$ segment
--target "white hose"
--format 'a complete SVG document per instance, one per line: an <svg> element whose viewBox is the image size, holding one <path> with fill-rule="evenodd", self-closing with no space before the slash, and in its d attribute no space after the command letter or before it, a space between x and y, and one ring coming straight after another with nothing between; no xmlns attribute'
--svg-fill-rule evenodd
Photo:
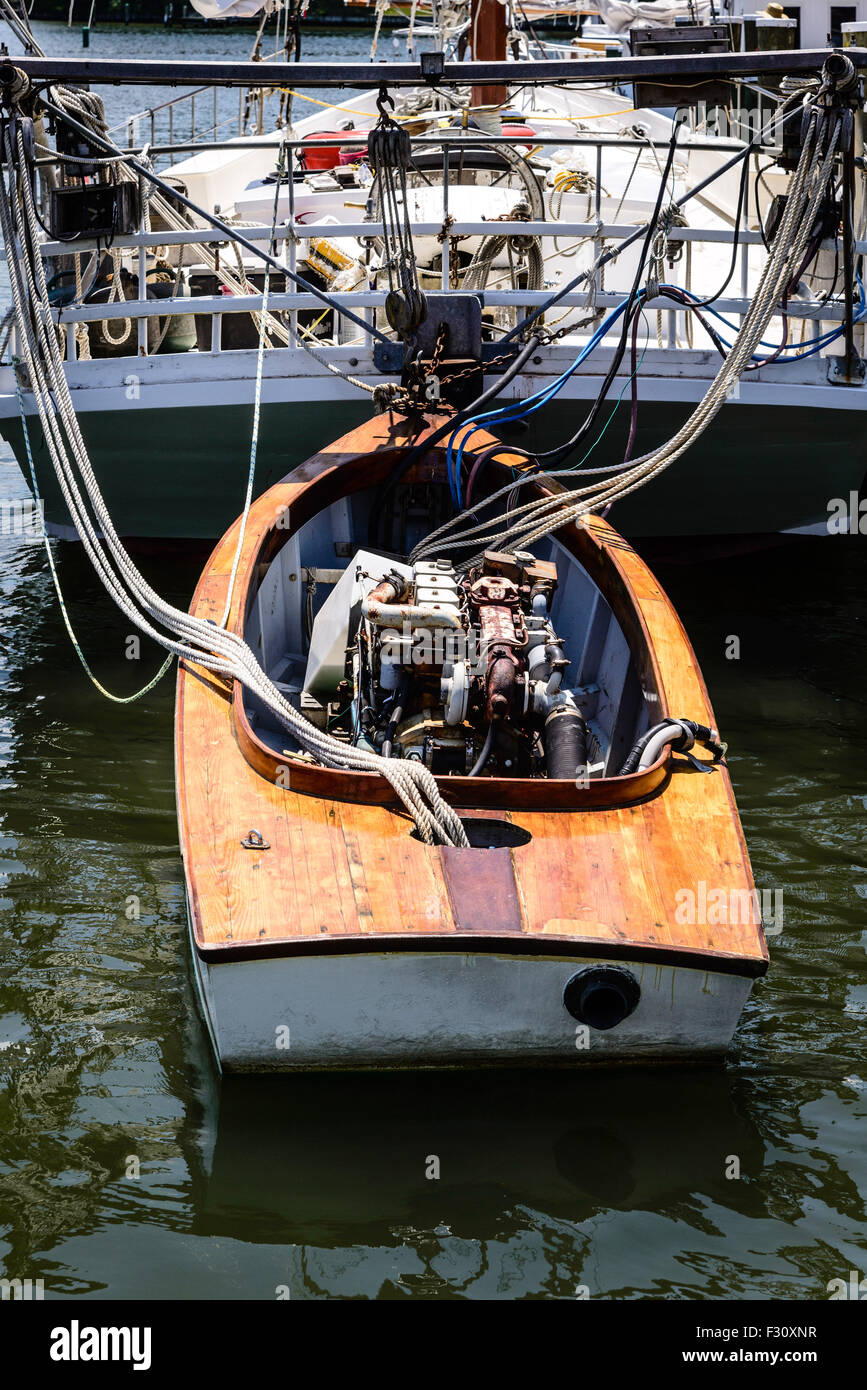
<svg viewBox="0 0 867 1390"><path fill-rule="evenodd" d="M669 744L684 739L684 730L678 723L671 723L657 732L650 740L642 752L639 762L637 771L642 771L650 767L656 762L664 747Z"/></svg>
<svg viewBox="0 0 867 1390"><path fill-rule="evenodd" d="M371 600L369 596L362 603L362 615L374 626L380 628L397 628L406 623L414 629L422 628L437 630L448 630L463 633L463 626L457 613L446 609L408 604L379 603Z"/></svg>

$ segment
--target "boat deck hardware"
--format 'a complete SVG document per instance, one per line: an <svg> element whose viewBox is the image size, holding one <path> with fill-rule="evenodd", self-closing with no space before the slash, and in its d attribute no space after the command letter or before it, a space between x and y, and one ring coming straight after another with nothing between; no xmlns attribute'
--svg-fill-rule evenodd
<svg viewBox="0 0 867 1390"><path fill-rule="evenodd" d="M257 850L267 850L271 848L270 844L257 829L251 828L246 837L241 840L242 847L246 849Z"/></svg>

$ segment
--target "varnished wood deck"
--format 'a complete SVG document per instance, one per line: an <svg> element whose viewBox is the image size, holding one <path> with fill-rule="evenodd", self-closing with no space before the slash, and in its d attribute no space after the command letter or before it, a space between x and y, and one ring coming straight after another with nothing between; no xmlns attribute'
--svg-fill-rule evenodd
<svg viewBox="0 0 867 1390"><path fill-rule="evenodd" d="M214 962L251 956L395 949L455 949L657 960L747 975L763 974L768 957L761 929L748 920L711 926L676 922L677 891L705 885L729 894L752 892L753 882L728 773L702 774L675 754L640 779L615 779L578 796L569 784L548 784L549 806L528 808L521 800L526 783L498 783L518 804L511 806L482 779L441 779L441 787L464 813L509 818L532 834L531 843L512 850L464 851L425 845L412 837L412 822L391 804L390 788L375 774L343 774L289 765L291 789L273 784L275 760L249 729L238 695L198 667L182 666L177 680L176 765L179 821L194 938L201 955ZM644 563L606 523L595 517L581 532L581 558L607 593L632 643L648 643L642 679L658 690L660 711L715 724L696 659L673 607ZM283 508L290 507L293 531L322 504L316 489L340 487L334 469L376 448L384 472L406 427L386 416L370 422L304 465L258 500L250 515L229 624L241 631L249 591L281 538L268 531ZM197 589L190 611L219 621L237 538L237 523L217 546ZM255 826L272 846L264 851L242 849L241 840Z"/></svg>

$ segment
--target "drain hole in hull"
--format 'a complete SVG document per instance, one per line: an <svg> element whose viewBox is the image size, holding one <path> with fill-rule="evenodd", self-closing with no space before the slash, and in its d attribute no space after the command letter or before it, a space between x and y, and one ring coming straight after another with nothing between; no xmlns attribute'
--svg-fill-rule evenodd
<svg viewBox="0 0 867 1390"><path fill-rule="evenodd" d="M585 969L572 976L565 986L563 1000L566 1009L575 1019L597 1030L604 1031L615 1027L633 1012L640 999L640 988L632 973L618 966L599 966Z"/></svg>

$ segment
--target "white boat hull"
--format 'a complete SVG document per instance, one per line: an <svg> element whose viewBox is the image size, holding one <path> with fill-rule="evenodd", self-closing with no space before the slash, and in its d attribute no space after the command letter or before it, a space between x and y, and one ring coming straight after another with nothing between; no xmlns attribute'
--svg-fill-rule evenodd
<svg viewBox="0 0 867 1390"><path fill-rule="evenodd" d="M474 952L400 950L210 962L192 945L201 999L218 1059L225 1072L284 1072L309 1070L416 1069L525 1064L571 1066L649 1061L704 1062L725 1054L753 981L742 976L674 965L617 960L637 980L642 994L633 1013L617 1026L603 1032L577 1023L563 1004L564 987L579 969L607 963L597 957L557 957Z"/></svg>
<svg viewBox="0 0 867 1390"><path fill-rule="evenodd" d="M833 502L861 489L867 463L864 445L867 387L845 388L828 385L824 360L816 358L789 368L768 368L744 384L699 443L649 487L618 503L613 519L626 536L771 533L809 528L826 535ZM256 353L141 358L134 387L123 387L130 367L122 360L72 365L69 372L73 398L96 474L121 536L210 539L222 533L241 507L247 475ZM341 430L349 431L370 415L369 397L304 361L287 373L279 352L265 366L256 496ZM703 396L718 365L709 354L695 353L679 365L648 353L648 379L642 384L637 454L663 440ZM587 365L514 441L527 448L549 449L567 439L601 383ZM57 487L36 417L29 415L29 428L48 530L70 538L69 514ZM27 480L29 475L12 375L0 369L0 434L10 441ZM571 352L554 347L546 371L524 375L503 392L503 400L522 399L544 387L572 361ZM593 462L609 466L621 461L630 403L620 406L621 417L601 440ZM378 381L367 360L354 370ZM116 404L123 399L124 419L120 428ZM599 367L606 366L611 354L600 351Z"/></svg>

